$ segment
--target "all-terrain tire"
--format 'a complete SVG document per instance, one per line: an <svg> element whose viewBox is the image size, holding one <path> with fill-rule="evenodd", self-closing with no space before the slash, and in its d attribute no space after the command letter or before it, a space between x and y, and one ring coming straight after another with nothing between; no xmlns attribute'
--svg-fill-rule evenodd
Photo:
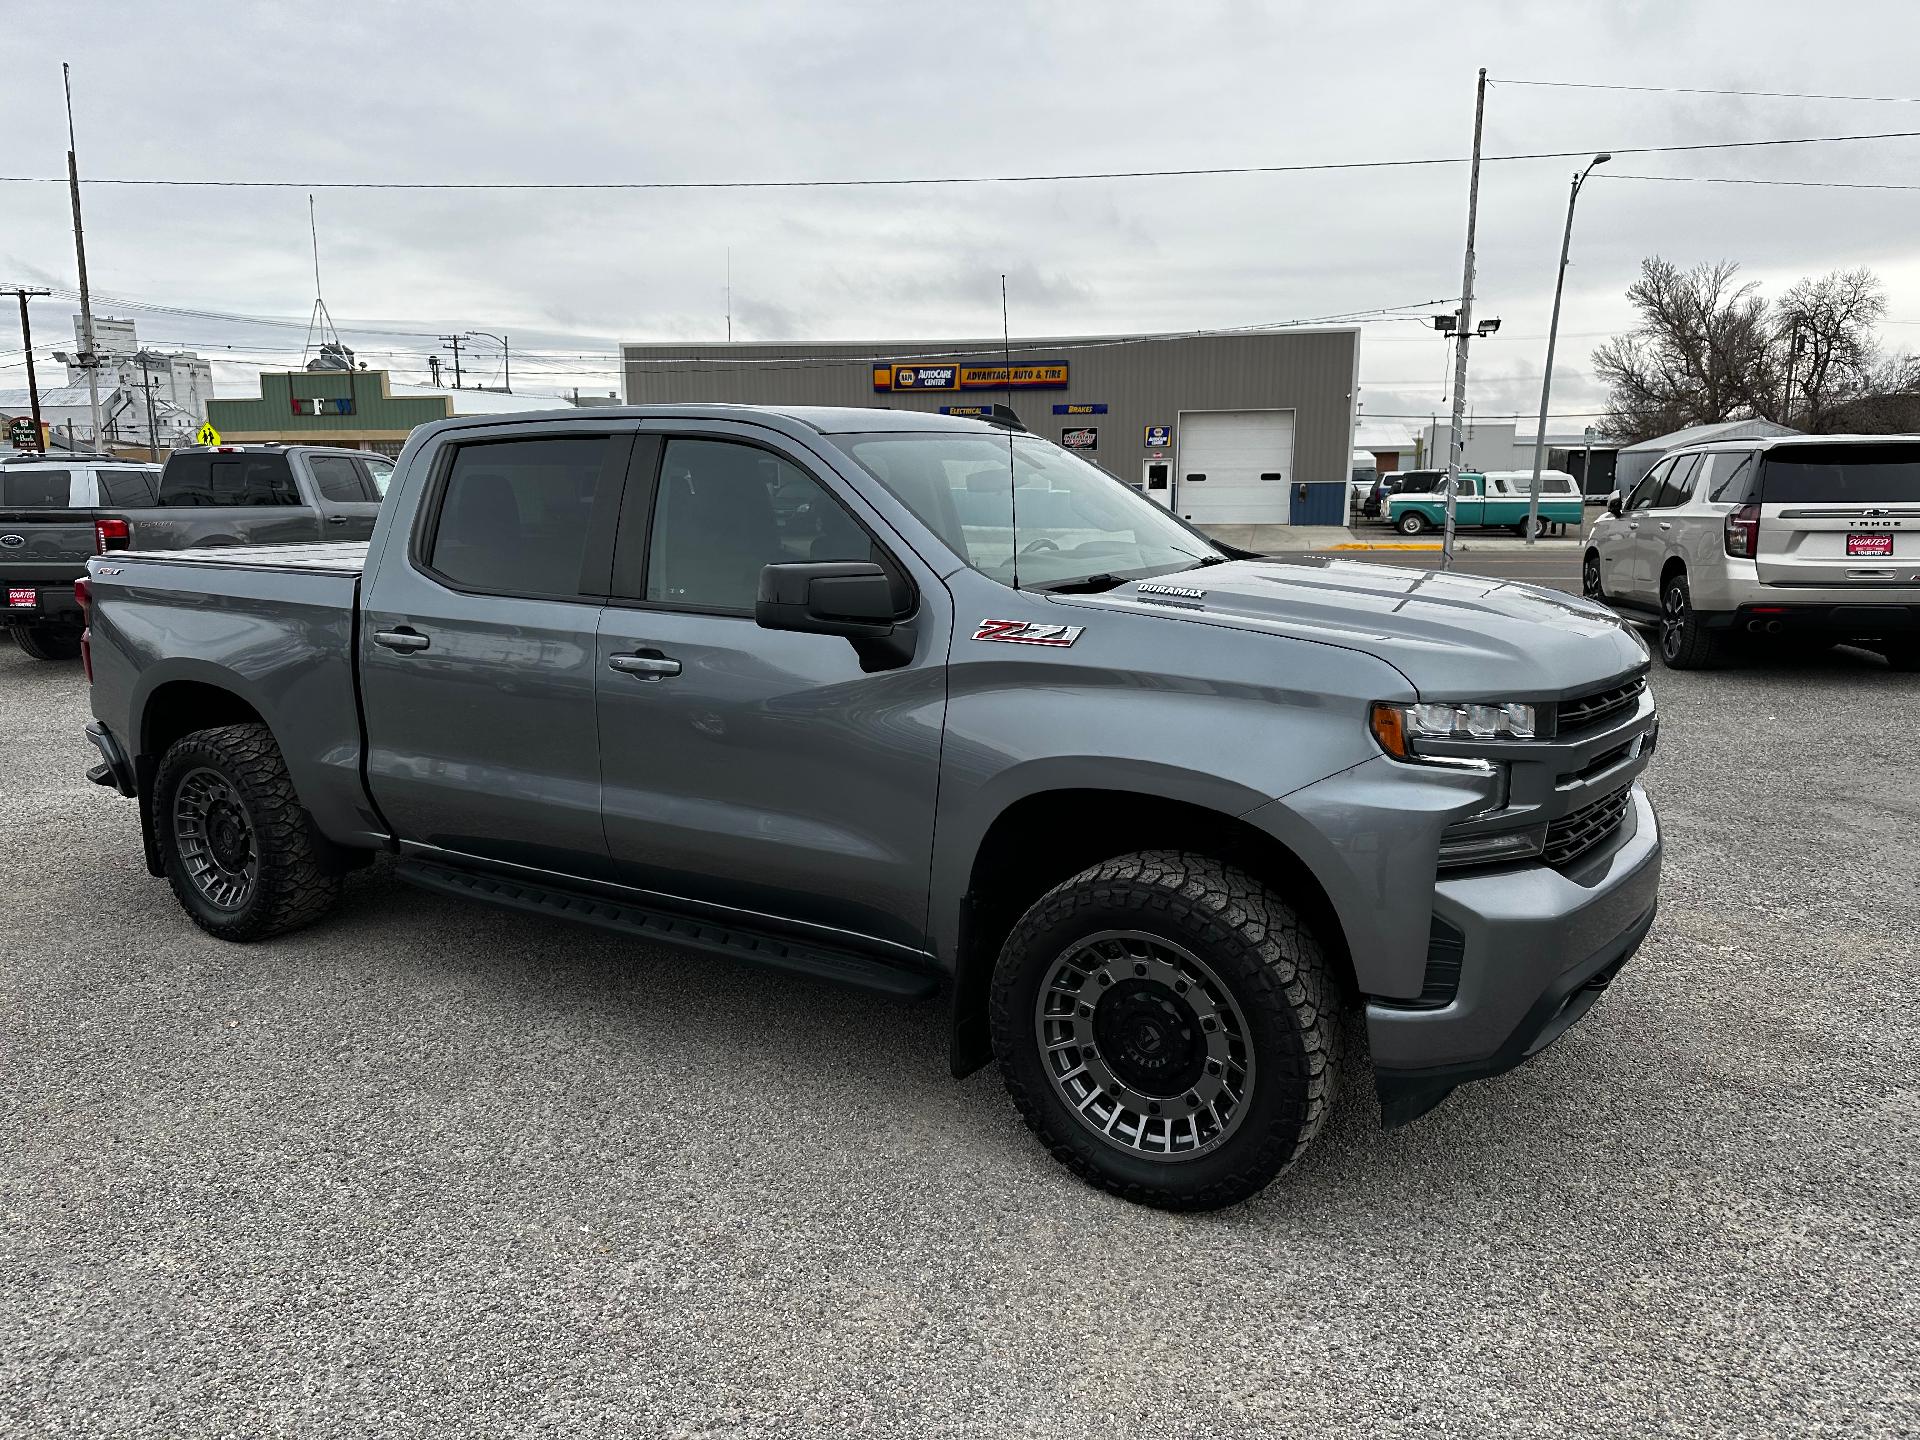
<svg viewBox="0 0 1920 1440"><path fill-rule="evenodd" d="M1675 573L1664 582L1661 595L1662 619L1659 641L1660 656L1668 668L1679 670L1712 668L1725 657L1729 632L1710 630L1691 606L1690 593L1684 573Z"/></svg>
<svg viewBox="0 0 1920 1440"><path fill-rule="evenodd" d="M82 650L80 630L67 627L40 625L20 625L12 627L14 639L19 649L32 658L44 661L70 661L78 659Z"/></svg>
<svg viewBox="0 0 1920 1440"><path fill-rule="evenodd" d="M1061 1163L1094 1185L1137 1203L1175 1210L1206 1210L1250 1198L1299 1159L1320 1132L1333 1100L1340 1035L1336 985L1318 939L1282 897L1249 875L1207 855L1181 851L1148 851L1123 855L1088 868L1045 893L1018 921L1001 950L991 986L990 1017L994 1048L1008 1091L1028 1124ZM1155 1158L1101 1134L1070 1102L1051 1068L1039 1034L1049 974L1089 938L1119 933L1169 941L1205 964L1232 998L1253 1063L1238 1120L1213 1147L1188 1156Z"/></svg>
<svg viewBox="0 0 1920 1440"><path fill-rule="evenodd" d="M322 916L337 900L342 880L327 843L298 799L283 759L268 728L260 724L236 724L194 732L177 741L163 756L154 779L153 816L166 875L176 898L198 926L218 938L240 942L264 939L309 925ZM183 829L176 807L182 786L197 775L203 788L216 782L203 778L207 771L231 787L229 825L237 830L244 820L251 874L234 903L217 904L196 881L183 852Z"/></svg>

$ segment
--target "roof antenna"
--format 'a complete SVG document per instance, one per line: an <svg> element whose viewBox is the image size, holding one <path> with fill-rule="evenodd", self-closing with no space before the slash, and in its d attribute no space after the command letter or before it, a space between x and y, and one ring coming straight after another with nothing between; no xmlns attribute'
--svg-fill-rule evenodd
<svg viewBox="0 0 1920 1440"><path fill-rule="evenodd" d="M328 343L330 339L334 355L339 361L346 362L346 355L323 298L318 254L314 196L309 194L310 230L315 278L316 296L303 352L302 366L307 367L309 354L317 349L319 358L323 361L328 360ZM352 368L349 361L344 368Z"/></svg>
<svg viewBox="0 0 1920 1440"><path fill-rule="evenodd" d="M1015 466L1013 432L1010 426L1007 430L1010 513L1010 530L1012 541L1012 589L1020 590L1018 563L1020 554L1017 520L1017 484ZM1003 376L1009 411L1012 404L1012 374L1006 276L1003 272L1000 277L1003 315Z"/></svg>

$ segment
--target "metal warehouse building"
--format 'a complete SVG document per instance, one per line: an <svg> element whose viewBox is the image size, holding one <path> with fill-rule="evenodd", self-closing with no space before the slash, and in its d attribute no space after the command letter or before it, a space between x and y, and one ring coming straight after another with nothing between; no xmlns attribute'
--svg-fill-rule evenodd
<svg viewBox="0 0 1920 1440"><path fill-rule="evenodd" d="M1357 326L1228 335L1015 339L1007 351L998 340L821 343L623 344L625 396L630 403L712 402L860 406L976 414L996 404L1010 404L1027 428L1074 449L1189 520L1203 524L1345 524L1359 354Z"/></svg>

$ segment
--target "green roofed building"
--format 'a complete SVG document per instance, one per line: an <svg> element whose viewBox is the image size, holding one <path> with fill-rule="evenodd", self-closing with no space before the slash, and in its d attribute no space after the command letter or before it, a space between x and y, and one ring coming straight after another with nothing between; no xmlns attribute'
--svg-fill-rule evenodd
<svg viewBox="0 0 1920 1440"><path fill-rule="evenodd" d="M565 402L552 396L515 395L493 390L445 390L393 385L384 369L261 371L258 397L210 399L207 403L207 419L225 443L264 442L321 444L373 450L396 456L414 427L458 415L565 409Z"/></svg>

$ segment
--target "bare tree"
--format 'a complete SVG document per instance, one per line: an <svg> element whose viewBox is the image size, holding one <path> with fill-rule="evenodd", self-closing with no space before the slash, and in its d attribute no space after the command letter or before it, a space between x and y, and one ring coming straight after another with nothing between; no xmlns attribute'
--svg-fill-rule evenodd
<svg viewBox="0 0 1920 1440"><path fill-rule="evenodd" d="M1642 261L1641 275L1627 293L1640 318L1635 329L1596 348L1592 358L1597 374L1609 387L1608 434L1629 442L1696 425L1763 412L1776 384L1774 335L1756 282L1736 283L1738 265L1725 260L1684 271L1655 255Z"/></svg>
<svg viewBox="0 0 1920 1440"><path fill-rule="evenodd" d="M1872 270L1860 268L1797 281L1774 306L1773 325L1776 349L1785 355L1780 393L1766 412L1770 418L1815 433L1834 431L1839 409L1873 392L1881 384L1902 385L1898 366L1886 371L1872 332L1886 310L1885 292Z"/></svg>

